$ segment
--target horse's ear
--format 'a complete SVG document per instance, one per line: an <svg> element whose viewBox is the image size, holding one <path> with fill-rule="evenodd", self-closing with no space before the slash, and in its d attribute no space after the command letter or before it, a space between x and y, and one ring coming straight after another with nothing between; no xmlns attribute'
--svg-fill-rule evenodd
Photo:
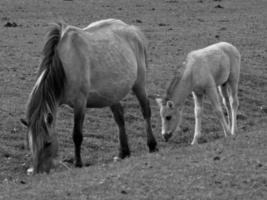
<svg viewBox="0 0 267 200"><path fill-rule="evenodd" d="M28 128L29 126L29 124L25 119L21 118L20 121L22 125Z"/></svg>
<svg viewBox="0 0 267 200"><path fill-rule="evenodd" d="M53 120L53 115L50 113L48 113L47 116L46 121L49 126L52 124Z"/></svg>
<svg viewBox="0 0 267 200"><path fill-rule="evenodd" d="M159 107L162 107L163 101L163 99L161 98L157 98L155 99Z"/></svg>
<svg viewBox="0 0 267 200"><path fill-rule="evenodd" d="M166 104L168 108L173 108L174 106L174 102L169 100L169 102L168 100Z"/></svg>

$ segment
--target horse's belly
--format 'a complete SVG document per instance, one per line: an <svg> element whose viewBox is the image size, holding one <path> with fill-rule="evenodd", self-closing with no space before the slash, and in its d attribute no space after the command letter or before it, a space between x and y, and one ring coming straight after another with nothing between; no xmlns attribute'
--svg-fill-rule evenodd
<svg viewBox="0 0 267 200"><path fill-rule="evenodd" d="M118 102L127 95L132 88L135 83L137 79L137 65L136 61L132 57L131 59L126 56L119 56L111 58L107 55L106 59L102 60L100 64L96 63L91 71L89 80L90 84L88 95L88 107L100 107L109 106L114 104ZM108 59L111 62L107 62Z"/></svg>
<svg viewBox="0 0 267 200"><path fill-rule="evenodd" d="M129 92L131 88L130 85L121 85L115 86L111 84L109 87L110 88L103 88L96 90L92 90L88 93L87 102L87 107L91 108L98 107L104 107L113 105L117 103L125 97Z"/></svg>

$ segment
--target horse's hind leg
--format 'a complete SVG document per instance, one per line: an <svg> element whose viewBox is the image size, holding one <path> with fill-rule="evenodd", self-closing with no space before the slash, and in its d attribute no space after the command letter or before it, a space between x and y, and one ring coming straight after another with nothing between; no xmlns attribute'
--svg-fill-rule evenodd
<svg viewBox="0 0 267 200"><path fill-rule="evenodd" d="M224 131L225 136L226 136L231 133L230 132L229 126L227 125L223 112L219 99L219 94L218 96L217 88L214 86L212 86L207 89L207 94L211 102L214 109L214 112L215 114L219 120Z"/></svg>
<svg viewBox="0 0 267 200"><path fill-rule="evenodd" d="M75 147L75 166L78 167L82 167L82 162L81 155L80 150L81 152L81 146L83 139L82 130L85 114L85 106L76 106L74 109L74 122L73 135L72 135Z"/></svg>
<svg viewBox="0 0 267 200"><path fill-rule="evenodd" d="M140 104L142 111L143 116L145 120L147 136L147 143L150 152L154 152L158 150L157 147L157 143L153 134L151 126L151 113L150 104L146 94L145 88L144 87L137 84L133 87L133 92L134 92Z"/></svg>
<svg viewBox="0 0 267 200"><path fill-rule="evenodd" d="M194 106L195 120L195 129L193 141L190 143L193 145L198 143L198 139L201 135L201 121L202 117L203 103L203 95L199 95L193 92L192 95L193 93L195 108Z"/></svg>
<svg viewBox="0 0 267 200"><path fill-rule="evenodd" d="M230 128L231 126L231 108L229 98L228 88L228 84L226 84L228 83L224 84L218 87L220 93L222 98L222 101L227 113L227 121L229 125Z"/></svg>
<svg viewBox="0 0 267 200"><path fill-rule="evenodd" d="M128 140L125 129L125 125L123 113L123 108L119 102L118 104L112 105L110 108L113 114L115 120L119 128L119 140L120 144L119 153L119 158L123 159L124 158L130 156L130 152L128 144Z"/></svg>

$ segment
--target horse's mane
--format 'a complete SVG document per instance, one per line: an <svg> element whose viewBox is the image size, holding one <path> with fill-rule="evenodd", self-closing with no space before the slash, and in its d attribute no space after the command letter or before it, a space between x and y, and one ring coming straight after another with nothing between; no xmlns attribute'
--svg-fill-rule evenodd
<svg viewBox="0 0 267 200"><path fill-rule="evenodd" d="M30 95L27 110L26 116L30 126L32 133L33 140L36 145L35 146L39 149L44 145L45 139L48 135L45 119L48 113L53 114L55 110L57 102L63 94L64 90L65 77L65 73L60 59L56 48L61 38L62 28L63 25L60 23L56 23L47 34L47 38L42 52L43 58L39 67L37 78L37 80ZM46 131L40 131L40 129L44 129Z"/></svg>

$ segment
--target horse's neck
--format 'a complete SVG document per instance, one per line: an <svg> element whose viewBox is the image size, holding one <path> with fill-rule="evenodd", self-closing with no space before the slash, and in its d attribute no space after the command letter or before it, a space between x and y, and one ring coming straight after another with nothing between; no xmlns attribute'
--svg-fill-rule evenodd
<svg viewBox="0 0 267 200"><path fill-rule="evenodd" d="M192 84L191 77L189 73L184 73L181 79L175 88L173 92L172 99L176 105L181 106L183 106L185 101L188 96L192 91Z"/></svg>

